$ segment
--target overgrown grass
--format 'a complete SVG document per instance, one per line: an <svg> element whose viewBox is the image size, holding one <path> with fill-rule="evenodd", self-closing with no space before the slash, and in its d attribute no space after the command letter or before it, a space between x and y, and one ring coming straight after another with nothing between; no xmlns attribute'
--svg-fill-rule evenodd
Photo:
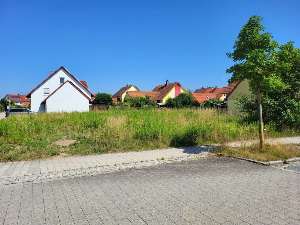
<svg viewBox="0 0 300 225"><path fill-rule="evenodd" d="M300 146L298 145L293 144L283 145L279 143L280 144L272 145L266 144L265 149L260 149L260 148L259 144L253 144L249 146L236 147L234 148L223 145L220 147L219 152L222 154L231 156L240 157L251 159L264 162L271 161L282 160L286 160L290 158L299 157L300 157Z"/></svg>
<svg viewBox="0 0 300 225"><path fill-rule="evenodd" d="M99 154L111 152L120 152L150 149L185 146L191 146L224 142L253 139L258 137L258 123L253 123L249 124L241 122L241 118L229 116L226 112L220 112L216 110L209 109L200 111L196 109L168 109L145 108L141 109L116 109L86 112L82 113L60 113L38 114L29 116L25 115L19 115L0 120L0 161L10 161L36 159L46 158L51 156L58 155L62 152L71 155ZM277 132L270 126L266 126L266 137L290 136L299 134L299 131L287 129L281 132ZM68 147L62 148L52 144L55 140L70 139L76 140L76 143Z"/></svg>

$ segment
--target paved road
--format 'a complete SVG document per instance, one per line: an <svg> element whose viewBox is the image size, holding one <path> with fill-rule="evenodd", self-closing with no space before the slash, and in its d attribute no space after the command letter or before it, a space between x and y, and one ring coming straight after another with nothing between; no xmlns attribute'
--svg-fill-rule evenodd
<svg viewBox="0 0 300 225"><path fill-rule="evenodd" d="M280 168L291 171L296 172L300 174L300 161L295 161L297 162L292 162L288 164L284 164L279 166Z"/></svg>
<svg viewBox="0 0 300 225"><path fill-rule="evenodd" d="M300 174L272 167L265 166L249 162L225 157L159 165L154 167L150 167L97 175L93 176L72 177L53 180L24 183L12 185L0 185L0 224L59 224L196 224L300 224Z"/></svg>

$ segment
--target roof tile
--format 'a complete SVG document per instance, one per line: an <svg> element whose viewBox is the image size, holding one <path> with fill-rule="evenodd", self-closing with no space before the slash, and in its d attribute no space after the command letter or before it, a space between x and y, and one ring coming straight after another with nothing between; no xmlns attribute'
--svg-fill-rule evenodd
<svg viewBox="0 0 300 225"><path fill-rule="evenodd" d="M159 92L149 91L151 92L147 91L128 91L127 94L130 97L145 97L147 94L150 98L150 100L154 100L154 102L159 94Z"/></svg>

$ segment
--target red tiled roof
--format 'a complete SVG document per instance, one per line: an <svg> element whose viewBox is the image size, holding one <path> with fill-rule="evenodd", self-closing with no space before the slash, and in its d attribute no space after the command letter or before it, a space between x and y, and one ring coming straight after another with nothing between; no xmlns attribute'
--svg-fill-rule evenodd
<svg viewBox="0 0 300 225"><path fill-rule="evenodd" d="M226 99L227 97L227 100L230 95L240 83L240 81L236 82L235 82L231 84L228 84L228 85L223 92L223 94L227 94Z"/></svg>
<svg viewBox="0 0 300 225"><path fill-rule="evenodd" d="M90 101L92 100L87 96L75 85L70 81L68 80L66 81L65 82L65 83L60 86L54 91L46 98L42 101L42 103L46 102L47 98L48 100L53 94L54 96L54 93L62 87L68 82L69 83L76 89L85 97Z"/></svg>
<svg viewBox="0 0 300 225"><path fill-rule="evenodd" d="M214 98L221 99L221 98L224 94L228 94L227 97L228 99L228 97L237 86L240 82L237 82L230 84L226 87L218 88L214 88L208 87L210 88L197 89L192 95L194 98L196 103L199 104L200 104L208 100L209 99L205 96L209 96L210 98Z"/></svg>
<svg viewBox="0 0 300 225"><path fill-rule="evenodd" d="M72 77L79 83L83 85L82 86L92 95L90 96L96 96L86 87L88 86L85 86L74 76L66 69L62 66L60 68L55 71L41 83L28 94L27 93L26 97L29 98L31 97L31 93L33 92L44 83L51 77L61 69L63 69Z"/></svg>
<svg viewBox="0 0 300 225"><path fill-rule="evenodd" d="M129 97L145 97L147 94L150 98L150 100L154 100L154 101L156 100L158 95L159 95L159 92L150 91L152 92L146 91L128 91L127 94Z"/></svg>
<svg viewBox="0 0 300 225"><path fill-rule="evenodd" d="M80 81L81 84L87 89L88 89L88 86L86 81Z"/></svg>
<svg viewBox="0 0 300 225"><path fill-rule="evenodd" d="M29 102L25 102L20 106L22 107L26 107L31 103Z"/></svg>
<svg viewBox="0 0 300 225"><path fill-rule="evenodd" d="M193 93L192 95L194 99L197 104L200 104L210 99L215 99L215 98L219 99L223 96L222 94L208 93ZM206 97L208 96L209 98Z"/></svg>
<svg viewBox="0 0 300 225"><path fill-rule="evenodd" d="M152 91L153 92L159 92L159 94L156 99L157 100L163 100L168 94L177 84L185 91L186 91L179 82L175 82L173 83L169 83L168 85L164 84L166 85L159 85L155 87Z"/></svg>
<svg viewBox="0 0 300 225"><path fill-rule="evenodd" d="M166 85L166 84L164 85L159 85L155 87L152 91L157 92L155 91L159 91L168 85Z"/></svg>
<svg viewBox="0 0 300 225"><path fill-rule="evenodd" d="M7 94L11 100L15 101L16 102L30 102L30 99L26 98L26 95L12 94ZM12 98L12 96L17 96L20 98Z"/></svg>
<svg viewBox="0 0 300 225"><path fill-rule="evenodd" d="M196 93L210 93L215 89L213 87L209 87L205 88L202 87L201 89L197 89L193 92Z"/></svg>
<svg viewBox="0 0 300 225"><path fill-rule="evenodd" d="M128 90L133 86L138 90L139 90L136 86L132 85L127 86L123 87L111 97L115 98L120 97L121 97L123 93L127 91Z"/></svg>
<svg viewBox="0 0 300 225"><path fill-rule="evenodd" d="M218 88L214 89L212 93L219 94L224 94L224 91L228 88L226 87L221 87L223 88Z"/></svg>

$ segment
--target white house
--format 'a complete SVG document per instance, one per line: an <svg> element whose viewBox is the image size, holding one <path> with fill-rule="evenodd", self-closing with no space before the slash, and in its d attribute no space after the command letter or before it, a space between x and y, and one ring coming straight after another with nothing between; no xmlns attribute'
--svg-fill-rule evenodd
<svg viewBox="0 0 300 225"><path fill-rule="evenodd" d="M28 106L30 102L30 99L27 98L26 95L14 94L7 94L5 97L9 102L14 101L15 103L15 105L19 106L24 107Z"/></svg>
<svg viewBox="0 0 300 225"><path fill-rule="evenodd" d="M54 72L47 78L29 93L26 97L30 99L31 111L36 112L58 112L89 111L89 104L91 100L94 95L88 88L86 81L80 81L74 76L66 69L64 67L60 67L59 69Z"/></svg>

